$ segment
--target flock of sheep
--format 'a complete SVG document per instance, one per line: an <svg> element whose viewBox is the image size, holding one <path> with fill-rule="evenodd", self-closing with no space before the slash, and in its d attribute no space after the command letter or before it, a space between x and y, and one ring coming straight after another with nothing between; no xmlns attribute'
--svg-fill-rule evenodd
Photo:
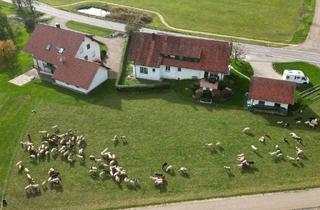
<svg viewBox="0 0 320 210"><path fill-rule="evenodd" d="M52 127L53 133L51 134L46 131L39 131L42 141L40 146L36 146L33 142L30 134L28 134L28 140L20 142L22 148L28 155L31 162L35 163L39 161L52 158L56 158L59 156L69 164L74 164L77 157L82 165L85 160L84 150L87 144L83 135L76 135L71 128L68 132L61 134L59 129L57 125ZM26 167L24 165L22 161L19 161L16 165L19 173L24 173L27 179L27 185L25 188L27 195L37 195L41 193L41 189L45 192L48 188L48 183L51 190L52 189L62 189L62 180L59 172L52 168L49 169L48 174L49 177L41 183L41 187L36 181L30 174L30 170Z"/></svg>
<svg viewBox="0 0 320 210"><path fill-rule="evenodd" d="M84 150L87 145L84 135L76 135L72 129L65 133L60 134L59 126L53 126L51 135L48 131L39 131L42 139L40 146L36 146L33 142L29 133L28 140L19 142L23 149L28 155L32 162L53 158L57 158L59 156L69 164L74 164L77 158L81 164L85 164L86 155ZM119 186L123 181L129 189L136 189L140 187L137 179L128 177L127 172L124 168L119 165L115 154L108 150L110 149L105 147L100 153L99 157L90 154L89 158L93 163L88 172L91 177L103 180L107 178L112 178ZM27 195L36 195L41 193L41 188L43 192L49 189L57 189L62 188L62 180L59 172L53 168L49 169L47 178L40 184L32 177L29 169L21 161L15 164L19 173L25 174L27 180L27 184L25 188ZM278 145L275 145L274 150L268 153L277 160L284 159L296 164L304 155L304 151L298 146L295 147L295 156L293 157L288 155L284 156L283 152ZM238 167L242 169L254 168L255 161L247 159L245 153L237 154L236 160ZM162 173L155 173L149 177L156 187L162 188L167 185L167 181ZM123 145L128 144L126 136L119 136L115 135L112 140L113 144L118 145L121 141ZM220 142L210 143L205 145L211 152L223 149ZM311 118L304 123L312 128L318 127L319 122L318 118ZM168 174L174 174L173 166L165 162L162 166L162 170ZM295 133L291 132L289 136L300 145L303 145L302 138ZM183 176L189 176L187 167L180 167L177 171ZM259 142L265 144L271 137L266 134L257 139ZM252 129L248 127L241 131L247 135L252 135ZM224 166L224 170L229 174L233 173L230 166ZM278 121L277 124L288 127L289 123L282 121ZM258 147L252 144L250 147L253 152L258 152ZM289 144L288 139L284 138L282 142ZM301 121L297 120L296 123L300 125Z"/></svg>

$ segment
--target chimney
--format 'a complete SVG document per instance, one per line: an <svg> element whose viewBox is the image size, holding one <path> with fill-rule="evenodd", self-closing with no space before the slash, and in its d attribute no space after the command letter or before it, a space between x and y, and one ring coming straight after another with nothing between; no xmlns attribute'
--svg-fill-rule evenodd
<svg viewBox="0 0 320 210"><path fill-rule="evenodd" d="M55 23L56 28L61 28L60 23Z"/></svg>

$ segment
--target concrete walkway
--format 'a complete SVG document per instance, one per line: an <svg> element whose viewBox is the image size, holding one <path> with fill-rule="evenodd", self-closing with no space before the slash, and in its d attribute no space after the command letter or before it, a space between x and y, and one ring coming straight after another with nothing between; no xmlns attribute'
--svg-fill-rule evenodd
<svg viewBox="0 0 320 210"><path fill-rule="evenodd" d="M132 208L135 210L192 210L196 209L201 210L208 210L206 209L215 210L283 210L304 209L308 208L317 209L320 205L320 188L316 188L314 189L298 191L293 191L277 193L260 194L254 195L233 197L227 198L185 202L164 205L152 206L137 208Z"/></svg>
<svg viewBox="0 0 320 210"><path fill-rule="evenodd" d="M31 70L11 80L8 82L14 84L18 86L22 86L37 78L39 78L38 73L36 69L31 69Z"/></svg>

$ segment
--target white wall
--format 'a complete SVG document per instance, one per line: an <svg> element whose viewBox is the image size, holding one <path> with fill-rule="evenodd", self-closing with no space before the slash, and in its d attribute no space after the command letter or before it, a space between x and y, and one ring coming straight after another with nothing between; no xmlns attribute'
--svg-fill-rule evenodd
<svg viewBox="0 0 320 210"><path fill-rule="evenodd" d="M86 94L90 91L89 90L79 87L73 86L75 85L68 84L62 81L56 80L55 79L55 83L60 86L65 88L73 90L81 93Z"/></svg>
<svg viewBox="0 0 320 210"><path fill-rule="evenodd" d="M83 89L85 88L78 87L74 85L68 84L62 81L56 80L55 82L56 84L65 88L70 89L74 91L79 92L84 94L88 94L90 92L102 83L106 81L108 77L108 73L107 69L103 67L99 67L99 68L93 80L88 89Z"/></svg>
<svg viewBox="0 0 320 210"><path fill-rule="evenodd" d="M90 92L102 83L106 81L108 78L108 71L107 69L103 67L99 67L99 68L89 88L89 92Z"/></svg>
<svg viewBox="0 0 320 210"><path fill-rule="evenodd" d="M200 79L204 78L204 73L206 72L199 70L194 70L185 68L181 68L181 72L180 70L179 72L177 67L170 67L170 71L166 71L166 66L161 65L160 68L146 67L147 66L134 65L133 71L136 78L152 80L171 79L179 80L190 79ZM144 67L148 69L148 74L146 74L140 73L140 67Z"/></svg>
<svg viewBox="0 0 320 210"><path fill-rule="evenodd" d="M99 43L96 42L87 37L85 37L85 38L77 52L75 57L80 59L85 60L84 57L87 56L88 56L88 61L91 61L100 60L100 48ZM87 44L90 44L90 49L87 49Z"/></svg>
<svg viewBox="0 0 320 210"><path fill-rule="evenodd" d="M251 105L257 105L259 104L259 100L249 99L248 103ZM265 101L265 106L275 107L273 106L275 106L275 102L267 101ZM288 109L288 104L279 103L281 104L279 105L283 108Z"/></svg>
<svg viewBox="0 0 320 210"><path fill-rule="evenodd" d="M160 68L154 68L137 65L134 65L133 68L134 73L132 74L137 78L151 80L161 80L160 75ZM140 73L140 67L144 67L148 69L148 74L146 74ZM152 70L154 69L155 71Z"/></svg>

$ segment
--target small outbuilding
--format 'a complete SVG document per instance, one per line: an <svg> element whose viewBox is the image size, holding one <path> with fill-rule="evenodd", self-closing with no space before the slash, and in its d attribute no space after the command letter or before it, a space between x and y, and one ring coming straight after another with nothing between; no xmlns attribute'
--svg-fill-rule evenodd
<svg viewBox="0 0 320 210"><path fill-rule="evenodd" d="M252 77L249 91L247 101L247 105L250 110L270 113L284 115L288 115L289 105L294 105L295 101L295 93L296 85L295 83L283 80L279 80L267 78L257 77Z"/></svg>

